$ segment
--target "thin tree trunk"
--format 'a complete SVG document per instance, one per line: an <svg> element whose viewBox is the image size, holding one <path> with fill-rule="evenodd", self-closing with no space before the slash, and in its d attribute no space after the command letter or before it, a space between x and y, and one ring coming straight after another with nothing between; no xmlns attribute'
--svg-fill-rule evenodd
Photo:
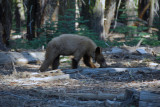
<svg viewBox="0 0 160 107"><path fill-rule="evenodd" d="M92 1L94 0L90 0L90 2L93 2L89 4L89 0L84 0L84 3L82 0L81 5L82 3L81 7L80 16L84 17L83 18L83 20L90 20L84 24L86 25L90 28L93 29L93 28L92 24L93 26L92 21L93 20L92 17L93 19L92 11L94 11L90 9L90 6L94 6L92 5L96 3L94 3L95 1L96 0Z"/></svg>
<svg viewBox="0 0 160 107"><path fill-rule="evenodd" d="M75 13L75 19L81 18L80 17L80 10L78 4L78 0L75 0L75 10L76 8ZM78 30L79 22L76 22L75 25L75 29Z"/></svg>
<svg viewBox="0 0 160 107"><path fill-rule="evenodd" d="M21 30L21 24L24 23L25 19L24 8L23 4L23 0L16 0L16 6L15 13L16 27L16 31L18 34Z"/></svg>
<svg viewBox="0 0 160 107"><path fill-rule="evenodd" d="M36 17L39 17L37 16L36 16L36 12L37 4L36 6L37 1L36 3L37 0L29 0L28 3L27 16L28 14L27 19L27 39L30 40L31 40L36 37L35 34L35 25Z"/></svg>
<svg viewBox="0 0 160 107"><path fill-rule="evenodd" d="M40 26L44 24L46 14L45 10L48 3L48 0L38 0L37 4L38 6L37 5L37 10L36 15L40 17L37 17L37 26L38 28L42 27Z"/></svg>
<svg viewBox="0 0 160 107"><path fill-rule="evenodd" d="M154 8L155 0L151 0L150 15L149 18L149 26L152 27L153 26L154 14ZM152 31L153 30L149 29L149 32L152 33Z"/></svg>
<svg viewBox="0 0 160 107"><path fill-rule="evenodd" d="M38 29L42 27L41 26L45 23L46 12L46 8L48 3L48 0L37 0L37 4L35 5L37 5L36 12L36 16L39 16L35 18L37 19L35 19L36 21L36 25ZM39 32L37 32L36 36L37 34L37 38L39 36Z"/></svg>
<svg viewBox="0 0 160 107"><path fill-rule="evenodd" d="M158 18L158 29L159 27L158 35L158 39L160 42L160 16ZM160 9L159 9L157 13L160 15ZM160 1L160 0L158 2L160 8Z"/></svg>
<svg viewBox="0 0 160 107"><path fill-rule="evenodd" d="M139 15L138 15L140 19L143 19L144 16L147 10L150 6L151 3L150 3L152 1L150 0L147 4L146 6L144 6L144 8L142 8L143 7L143 3L140 3L140 1L139 1L139 8L138 9L139 9L139 12L138 13ZM142 1L141 2L142 2Z"/></svg>
<svg viewBox="0 0 160 107"><path fill-rule="evenodd" d="M116 0L113 0L109 3L108 7L109 5L109 7L106 13L105 27L105 31L106 39L109 32L111 24L111 22L113 19L115 14L116 6Z"/></svg>
<svg viewBox="0 0 160 107"><path fill-rule="evenodd" d="M16 4L15 15L16 27L16 33L20 33L21 29L21 22L19 10L18 6Z"/></svg>

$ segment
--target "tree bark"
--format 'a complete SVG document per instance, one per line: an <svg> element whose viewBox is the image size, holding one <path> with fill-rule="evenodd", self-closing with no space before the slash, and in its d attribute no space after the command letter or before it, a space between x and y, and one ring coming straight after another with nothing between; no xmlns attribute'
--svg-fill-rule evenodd
<svg viewBox="0 0 160 107"><path fill-rule="evenodd" d="M158 39L160 42L160 26L159 24L159 26L158 36L159 34ZM160 8L158 14L159 12L159 16L160 14ZM159 22L160 24L160 17L159 18ZM160 3L159 1L159 5L160 7Z"/></svg>
<svg viewBox="0 0 160 107"><path fill-rule="evenodd" d="M84 0L84 2L81 2L81 7L80 16L83 17L84 20L89 20L89 21L85 23L85 25L92 29L93 29L92 23L91 19L92 21L93 15L93 11L91 7L93 7L95 4L95 0L90 0L90 2L89 4L89 0Z"/></svg>
<svg viewBox="0 0 160 107"><path fill-rule="evenodd" d="M153 26L154 14L154 8L155 0L151 0L150 12L149 21L149 27L152 27ZM152 33L152 31L153 30L149 29L149 32Z"/></svg>
<svg viewBox="0 0 160 107"><path fill-rule="evenodd" d="M59 0L57 0L57 2L54 10L51 17L52 19L52 21L57 22L58 21L59 9Z"/></svg>
<svg viewBox="0 0 160 107"><path fill-rule="evenodd" d="M53 92L49 91L51 92L44 90L37 90L39 91L35 90L35 92L37 92L41 95L47 96L45 95L50 96L51 95L52 96L65 97L69 97L81 99L86 100L104 100L108 99L113 100L115 98L119 100L123 100L125 96L123 93L119 94L104 93L57 93Z"/></svg>
<svg viewBox="0 0 160 107"><path fill-rule="evenodd" d="M21 25L24 23L25 19L25 15L24 11L23 0L16 0L16 6L15 13L16 27L16 32L19 33L20 33L21 29Z"/></svg>
<svg viewBox="0 0 160 107"><path fill-rule="evenodd" d="M46 11L45 10L48 3L48 0L37 0L37 6L36 15L40 17L37 17L37 18L36 22L37 20L36 26L37 24L37 28L38 28L42 27L40 26L43 25L45 21Z"/></svg>
<svg viewBox="0 0 160 107"><path fill-rule="evenodd" d="M1 0L0 3L0 50L7 50L6 46L9 46L10 30L11 30L12 20L11 5L12 1L10 0Z"/></svg>
<svg viewBox="0 0 160 107"><path fill-rule="evenodd" d="M15 14L16 26L16 33L20 33L21 29L21 22L19 10L19 8L16 4Z"/></svg>
<svg viewBox="0 0 160 107"><path fill-rule="evenodd" d="M34 38L39 36L39 34L40 33L36 32L36 29L41 27L42 23L43 25L45 21L46 11L45 12L46 8L47 5L48 1L48 0L29 0L28 3L28 7L27 16L28 14L27 19L27 38L28 40L32 40Z"/></svg>
<svg viewBox="0 0 160 107"><path fill-rule="evenodd" d="M104 18L105 4L105 0L96 0L95 5L93 9L93 19L92 24L94 25L92 25L94 30L99 36L101 39L105 39L105 35L104 22Z"/></svg>
<svg viewBox="0 0 160 107"><path fill-rule="evenodd" d="M46 8L48 4L48 0L37 0L37 4L36 2L37 6L36 11L36 16L39 16L35 18L37 19L35 19L36 21L36 25L37 29L40 29L41 27L45 22L46 18L46 12L47 14L46 9ZM36 32L36 36L39 37L40 33L38 32Z"/></svg>
<svg viewBox="0 0 160 107"><path fill-rule="evenodd" d="M127 12L126 10L127 18L127 25L129 26L133 26L137 16L135 4L135 0L126 0L126 6Z"/></svg>
<svg viewBox="0 0 160 107"><path fill-rule="evenodd" d="M110 1L109 5L107 6L109 6L107 11L106 14L105 27L105 33L107 39L108 35L107 37L108 34L110 29L111 23L114 17L116 8L116 0L111 0L113 1Z"/></svg>
<svg viewBox="0 0 160 107"><path fill-rule="evenodd" d="M27 12L27 16L28 14L27 19L27 39L30 40L31 40L36 37L35 32L35 25L36 17L39 17L35 15L37 14L36 13L37 3L36 5L37 1L38 0L30 0L28 1L28 5L27 8L28 6Z"/></svg>
<svg viewBox="0 0 160 107"><path fill-rule="evenodd" d="M148 17L146 16L148 16L146 12L149 8L151 3L150 4L151 0L147 2L149 3L146 3L146 1L142 0L143 1L139 0L138 9L138 15L140 19L148 20L147 19Z"/></svg>

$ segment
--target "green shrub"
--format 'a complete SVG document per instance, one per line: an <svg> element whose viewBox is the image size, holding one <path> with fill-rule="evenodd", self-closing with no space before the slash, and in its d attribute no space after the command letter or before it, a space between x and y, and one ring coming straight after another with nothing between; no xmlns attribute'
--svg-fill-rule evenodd
<svg viewBox="0 0 160 107"><path fill-rule="evenodd" d="M113 41L112 42L108 41L106 42L111 46L116 46L123 45L123 43L125 43L127 45L133 46L137 45L137 44L141 38L145 38L144 39L142 43L144 45L156 46L160 45L160 40L159 42L158 37L160 38L157 33L153 32L154 33L149 33L148 31L150 27L148 27L144 21L138 19L137 16L129 16L132 17L137 17L133 19L136 19L134 20L130 20L133 21L136 23L140 23L139 24L138 26L129 26L125 25L125 21L126 23L128 20L126 19L128 19L127 15L125 13L126 10L124 9L122 9L120 10L122 14L118 17L117 21L123 23L124 25L125 26L118 26L114 29L110 29L111 31L117 33L126 35L125 36L125 42L120 42L116 39ZM160 23L158 19L157 21L155 21L153 25L154 25L154 27L159 29L159 24L160 26L159 22ZM145 36L150 36L148 37Z"/></svg>
<svg viewBox="0 0 160 107"><path fill-rule="evenodd" d="M41 35L42 39L43 39L45 40L40 40L36 42L36 39L33 41L31 41L31 45L32 43L33 42L33 45L37 43L38 42L44 42L39 44L40 45L32 46L34 47L46 44L47 43L53 38L58 36L62 34L78 34L84 36L86 36L92 39L97 45L101 47L105 47L105 42L101 40L99 40L99 38L97 34L93 31L91 30L84 24L88 22L88 20L83 20L82 16L81 18L77 18L74 20L70 20L74 18L72 14L70 14L72 10L71 11L70 9L66 11L64 16L60 16L60 19L64 19L65 20L61 20L57 22L54 22L50 20L47 20L45 24L39 29L38 30L38 31ZM75 27L75 23L78 22L79 24L79 25L76 29ZM40 37L39 39L41 39Z"/></svg>

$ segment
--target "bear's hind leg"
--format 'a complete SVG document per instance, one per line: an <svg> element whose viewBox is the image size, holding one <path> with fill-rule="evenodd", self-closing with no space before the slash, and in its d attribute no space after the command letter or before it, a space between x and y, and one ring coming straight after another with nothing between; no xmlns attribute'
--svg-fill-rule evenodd
<svg viewBox="0 0 160 107"><path fill-rule="evenodd" d="M52 63L52 70L57 69L59 65L59 59L60 55L58 55Z"/></svg>
<svg viewBox="0 0 160 107"><path fill-rule="evenodd" d="M83 57L83 61L85 64L87 66L91 68L96 68L96 66L91 62L90 57L91 56L85 55Z"/></svg>

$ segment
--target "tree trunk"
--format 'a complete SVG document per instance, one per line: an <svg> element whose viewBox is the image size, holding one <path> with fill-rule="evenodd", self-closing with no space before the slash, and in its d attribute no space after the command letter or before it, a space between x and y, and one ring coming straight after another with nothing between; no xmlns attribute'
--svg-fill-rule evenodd
<svg viewBox="0 0 160 107"><path fill-rule="evenodd" d="M105 39L105 35L104 22L104 16L105 4L105 0L96 0L95 5L93 9L93 19L92 24L94 31L98 34L101 39Z"/></svg>
<svg viewBox="0 0 160 107"><path fill-rule="evenodd" d="M5 43L4 45L3 39L4 29L2 23L2 5L0 1L0 50L6 50Z"/></svg>
<svg viewBox="0 0 160 107"><path fill-rule="evenodd" d="M86 25L90 28L92 29L93 28L92 23L92 21L91 21L93 17L93 12L92 14L93 9L92 11L90 7L93 7L94 3L95 5L95 0L90 0L90 2L89 4L89 0L83 0L85 1L80 4L82 4L81 7L80 16L83 17L84 20L90 20L84 24Z"/></svg>
<svg viewBox="0 0 160 107"><path fill-rule="evenodd" d="M4 47L9 45L10 32L12 23L12 19L11 6L12 1L10 0L1 0L0 3L0 50L6 50L6 47Z"/></svg>
<svg viewBox="0 0 160 107"><path fill-rule="evenodd" d="M43 26L44 23L46 14L45 10L48 3L48 0L38 0L37 4L37 8L36 12L37 10L36 15L40 17L37 17L37 27L40 28L42 24Z"/></svg>
<svg viewBox="0 0 160 107"><path fill-rule="evenodd" d="M20 33L21 29L21 24L24 23L25 19L25 15L24 11L23 0L16 0L16 6L15 13L16 27L16 32L19 33Z"/></svg>
<svg viewBox="0 0 160 107"><path fill-rule="evenodd" d="M3 36L2 36L4 32L3 31L3 27L1 21L1 17L0 19L0 50L4 51L7 50L7 49L4 43L3 42Z"/></svg>
<svg viewBox="0 0 160 107"><path fill-rule="evenodd" d="M154 8L155 0L151 0L150 12L149 21L149 27L152 27L153 26L154 14L154 10L155 6ZM153 30L149 29L149 32L152 33L152 31Z"/></svg>
<svg viewBox="0 0 160 107"><path fill-rule="evenodd" d="M106 39L108 36L107 37L108 34L110 29L111 23L114 17L116 8L116 0L111 0L109 4L108 5L108 9L106 13L105 27L105 31Z"/></svg>
<svg viewBox="0 0 160 107"><path fill-rule="evenodd" d="M57 22L58 21L59 9L59 0L58 0L56 4L55 8L51 17L52 19L52 21Z"/></svg>
<svg viewBox="0 0 160 107"><path fill-rule="evenodd" d="M20 33L21 29L21 22L20 17L19 8L16 4L15 15L16 27L16 33Z"/></svg>
<svg viewBox="0 0 160 107"><path fill-rule="evenodd" d="M158 39L160 42L160 25L159 23L158 26L159 29L158 34ZM157 18L159 19L158 22L160 23L160 17ZM158 13L159 13L160 16L160 8ZM159 5L160 7L160 3L159 1Z"/></svg>
<svg viewBox="0 0 160 107"><path fill-rule="evenodd" d="M127 18L127 25L129 26L133 26L137 16L135 4L135 0L126 0L126 6L127 12L126 10Z"/></svg>
<svg viewBox="0 0 160 107"><path fill-rule="evenodd" d="M138 16L140 19L147 20L148 19L148 15L146 11L149 9L151 2L150 4L151 0L148 1L148 2L144 0L139 0L138 9Z"/></svg>
<svg viewBox="0 0 160 107"><path fill-rule="evenodd" d="M35 34L35 25L36 17L37 17L39 16L36 16L36 12L37 4L36 5L37 1L38 0L30 0L28 1L28 5L27 8L28 6L27 11L27 39L30 40L31 40L36 37Z"/></svg>
<svg viewBox="0 0 160 107"><path fill-rule="evenodd" d="M39 17L36 17L35 21L36 19L36 23L37 29L41 28L41 26L45 23L46 13L46 9L48 2L48 0L37 0L37 5L36 12L36 16L37 16ZM39 36L39 32L36 33L37 37Z"/></svg>

